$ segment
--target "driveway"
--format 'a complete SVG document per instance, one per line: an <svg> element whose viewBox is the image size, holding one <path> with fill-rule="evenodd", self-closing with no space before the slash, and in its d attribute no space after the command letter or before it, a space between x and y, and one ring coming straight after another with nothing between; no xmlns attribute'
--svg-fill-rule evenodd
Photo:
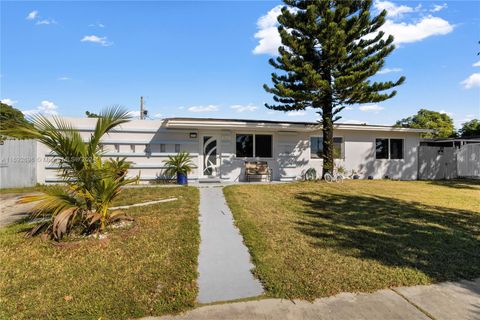
<svg viewBox="0 0 480 320"><path fill-rule="evenodd" d="M17 201L23 196L27 195L19 193L15 194L13 193L11 194L0 194L0 227L3 227L12 223L27 216L36 203L17 204ZM32 195L34 194L27 194Z"/></svg>

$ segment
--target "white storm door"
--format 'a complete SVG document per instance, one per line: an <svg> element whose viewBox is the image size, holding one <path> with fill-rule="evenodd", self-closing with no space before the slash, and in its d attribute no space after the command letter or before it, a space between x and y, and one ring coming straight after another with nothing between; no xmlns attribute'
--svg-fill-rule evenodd
<svg viewBox="0 0 480 320"><path fill-rule="evenodd" d="M216 177L220 175L219 171L220 159L219 144L219 140L218 136L205 134L201 136L201 158L202 162L200 167L201 171L201 176L206 177Z"/></svg>

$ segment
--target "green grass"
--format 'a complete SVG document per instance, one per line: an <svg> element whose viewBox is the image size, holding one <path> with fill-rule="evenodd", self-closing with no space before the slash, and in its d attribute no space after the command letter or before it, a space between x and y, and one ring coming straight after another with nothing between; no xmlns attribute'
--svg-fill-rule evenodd
<svg viewBox="0 0 480 320"><path fill-rule="evenodd" d="M357 181L349 180L342 184L328 184L321 182L310 182L276 185L240 185L227 187L224 192L238 226L251 253L255 267L254 271L263 284L269 296L285 298L300 298L310 300L343 292L368 292L387 287L426 284L447 280L470 279L480 277L480 181L426 182L370 181Z"/></svg>
<svg viewBox="0 0 480 320"><path fill-rule="evenodd" d="M0 194L13 193L25 193L40 192L44 192L50 188L52 186L38 184L38 185L31 187L11 188L0 188Z"/></svg>
<svg viewBox="0 0 480 320"><path fill-rule="evenodd" d="M100 319L122 319L179 312L194 307L197 293L197 261L199 242L198 209L199 197L197 188L146 188L125 190L116 204L133 204L139 200L146 201L177 196L177 201L129 209L125 211L135 217L135 224L128 230L110 230L108 240L96 240L92 239L58 244L37 237L29 239L23 237L24 231L31 226L20 224L0 229L0 319Z"/></svg>

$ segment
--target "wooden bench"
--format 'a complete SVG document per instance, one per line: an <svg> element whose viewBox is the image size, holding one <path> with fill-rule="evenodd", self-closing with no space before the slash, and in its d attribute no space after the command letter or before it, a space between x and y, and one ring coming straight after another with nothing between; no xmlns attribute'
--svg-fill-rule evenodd
<svg viewBox="0 0 480 320"><path fill-rule="evenodd" d="M260 179L261 182L263 178L266 178L266 181L271 181L271 170L268 166L268 163L265 161L246 161L245 164L245 175L248 182L250 182L252 178Z"/></svg>

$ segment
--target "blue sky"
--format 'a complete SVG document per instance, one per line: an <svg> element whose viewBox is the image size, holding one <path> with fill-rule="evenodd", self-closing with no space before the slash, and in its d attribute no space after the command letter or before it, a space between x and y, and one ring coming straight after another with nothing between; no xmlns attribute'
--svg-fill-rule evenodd
<svg viewBox="0 0 480 320"><path fill-rule="evenodd" d="M272 99L262 88L263 83L269 83L273 68L266 62L276 51L278 40L275 23L280 3L275 1L147 2L9 2L1 1L1 29L0 98L27 113L39 112L69 116L84 116L85 110L98 111L103 107L115 104L122 105L135 112L138 108L139 97L143 95L151 118L176 116L243 118L302 121L316 120L317 116L311 109L293 114L267 110L263 105ZM408 79L395 98L381 103L356 106L343 111L341 122L380 124L391 124L423 107L452 114L457 126L466 119L480 118L480 56L475 55L480 49L480 1L413 1L403 2L376 1L375 8L389 10L385 31L397 37L398 49L388 57L385 68L376 79L393 80L404 74Z"/></svg>

